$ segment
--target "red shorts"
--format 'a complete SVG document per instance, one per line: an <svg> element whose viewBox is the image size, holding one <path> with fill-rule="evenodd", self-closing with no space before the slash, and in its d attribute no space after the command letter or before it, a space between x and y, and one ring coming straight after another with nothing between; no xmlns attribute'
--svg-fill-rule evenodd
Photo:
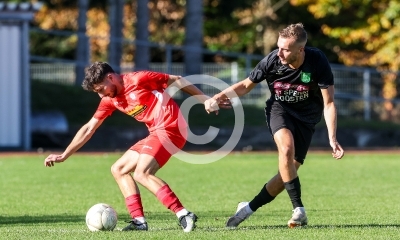
<svg viewBox="0 0 400 240"><path fill-rule="evenodd" d="M147 154L154 157L158 163L160 168L165 165L172 155L176 153L183 148L186 142L187 136L187 129L176 129L172 130L158 130L151 132L149 136L139 141L134 145L130 149L139 153L140 154Z"/></svg>

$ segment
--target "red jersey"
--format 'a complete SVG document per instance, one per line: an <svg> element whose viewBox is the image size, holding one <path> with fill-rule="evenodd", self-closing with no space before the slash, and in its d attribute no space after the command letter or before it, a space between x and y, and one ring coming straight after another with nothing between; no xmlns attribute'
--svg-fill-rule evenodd
<svg viewBox="0 0 400 240"><path fill-rule="evenodd" d="M148 128L150 132L160 129L170 129L187 128L187 124L178 106L165 90L167 86L169 75L167 74L148 71L139 71L121 75L124 87L120 93L113 98L107 97L103 97L94 115L94 118L101 120L111 115L113 111L117 109L122 112L136 119L137 121L144 122Z"/></svg>

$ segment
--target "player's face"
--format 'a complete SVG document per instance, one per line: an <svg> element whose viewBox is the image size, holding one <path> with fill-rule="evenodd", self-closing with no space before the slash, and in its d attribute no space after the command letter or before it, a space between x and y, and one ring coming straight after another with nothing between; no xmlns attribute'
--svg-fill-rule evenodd
<svg viewBox="0 0 400 240"><path fill-rule="evenodd" d="M303 47L298 44L296 44L295 40L291 38L285 38L279 37L278 40L277 44L278 48L278 52L277 55L282 63L283 64L288 65L292 65L300 61L301 54L304 49L304 47Z"/></svg>
<svg viewBox="0 0 400 240"><path fill-rule="evenodd" d="M101 97L99 98L107 97L114 98L117 94L117 87L113 82L113 75L111 74L107 74L107 75L105 78L102 83L95 85L94 90L94 92L99 93L97 94Z"/></svg>

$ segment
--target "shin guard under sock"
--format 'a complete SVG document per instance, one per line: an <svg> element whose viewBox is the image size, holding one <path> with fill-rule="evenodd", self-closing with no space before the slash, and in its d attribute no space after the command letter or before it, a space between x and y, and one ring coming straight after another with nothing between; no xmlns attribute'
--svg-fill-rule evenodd
<svg viewBox="0 0 400 240"><path fill-rule="evenodd" d="M292 203L294 209L297 207L303 207L303 205L301 199L301 187L299 177L296 177L296 178L288 182L285 182L284 184L286 191L287 191Z"/></svg>
<svg viewBox="0 0 400 240"><path fill-rule="evenodd" d="M249 206L252 211L256 211L259 208L275 199L275 197L271 196L267 190L266 187L266 183L261 190L258 195L257 194L251 202L250 200Z"/></svg>
<svg viewBox="0 0 400 240"><path fill-rule="evenodd" d="M166 207L176 214L176 213L184 208L180 201L175 194L170 188L168 185L165 185L159 189L156 194L156 196L161 203Z"/></svg>

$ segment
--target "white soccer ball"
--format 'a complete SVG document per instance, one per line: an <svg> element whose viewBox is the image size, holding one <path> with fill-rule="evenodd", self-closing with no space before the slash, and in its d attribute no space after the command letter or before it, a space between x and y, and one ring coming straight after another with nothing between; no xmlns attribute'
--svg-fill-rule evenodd
<svg viewBox="0 0 400 240"><path fill-rule="evenodd" d="M117 214L115 210L109 205L104 203L99 203L94 205L88 210L88 211L86 215L86 224L90 231L112 231L115 227L117 223Z"/></svg>

